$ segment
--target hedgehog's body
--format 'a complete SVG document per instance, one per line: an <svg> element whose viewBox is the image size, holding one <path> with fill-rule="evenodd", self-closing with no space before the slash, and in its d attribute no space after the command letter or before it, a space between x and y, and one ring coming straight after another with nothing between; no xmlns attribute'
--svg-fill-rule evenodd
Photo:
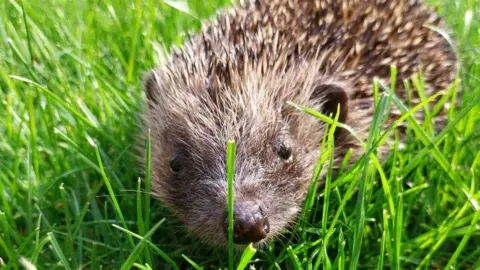
<svg viewBox="0 0 480 270"><path fill-rule="evenodd" d="M182 51L174 53L164 68L150 74L146 82L149 105L148 118L152 136L152 167L153 191L190 229L205 240L220 244L226 242L226 237L221 232L226 212L225 147L227 140L232 139L238 143L235 186L236 216L240 225L238 242L256 241L265 236L269 238L293 221L303 205L303 201L310 182L324 128L322 123L287 105L287 101L312 107L325 113L335 112L339 103L341 107L341 119L363 136L367 134L373 111L372 83L374 76L389 82L391 65L397 66L399 81L408 78L422 68L428 94L447 88L454 80L456 69L456 61L450 46L442 36L426 26L443 27L441 20L419 0L271 0L254 1L220 16L217 23L204 27L201 33L187 41ZM355 154L353 160L363 153L357 141L347 131L336 134L336 160L341 160L348 149L352 148ZM397 87L397 95L404 97L403 87Z"/></svg>

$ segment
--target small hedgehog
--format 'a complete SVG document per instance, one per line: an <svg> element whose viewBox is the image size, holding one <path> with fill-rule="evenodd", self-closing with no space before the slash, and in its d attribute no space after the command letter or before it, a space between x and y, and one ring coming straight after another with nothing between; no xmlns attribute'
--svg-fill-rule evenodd
<svg viewBox="0 0 480 270"><path fill-rule="evenodd" d="M289 105L289 101L312 108L324 114L335 114L340 105L339 120L353 128L364 140L367 136L374 110L372 84L375 77L389 83L391 66L395 65L398 71L397 80L406 80L421 69L424 76L427 95L449 88L456 77L457 62L450 44L434 28L445 28L443 21L420 0L253 0L219 14L217 21L205 25L200 33L189 38L181 49L173 51L165 65L146 74L145 83L148 106L146 117L151 134L152 193L177 216L190 231L206 242L215 245L227 245L227 222L226 144L229 139L237 142L234 189L234 242L239 245L252 242L259 245L279 235L280 231L292 225L302 209L318 157L325 128L324 123ZM334 166L338 167L349 149L354 152L349 162L354 162L365 152L358 141L347 131L335 132ZM405 89L397 85L395 92L401 98L406 99Z"/></svg>

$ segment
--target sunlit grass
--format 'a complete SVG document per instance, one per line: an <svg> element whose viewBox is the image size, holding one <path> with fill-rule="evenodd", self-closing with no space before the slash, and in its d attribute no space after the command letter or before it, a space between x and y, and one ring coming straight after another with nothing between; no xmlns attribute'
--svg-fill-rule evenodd
<svg viewBox="0 0 480 270"><path fill-rule="evenodd" d="M181 2L177 1L131 0L75 1L0 0L0 267L19 269L34 267L41 269L67 268L152 269L218 268L229 266L228 249L209 247L184 232L179 223L156 200L151 199L150 142L145 143L146 156L137 152L140 118L144 105L143 74L161 61L163 52L172 46L182 44L185 31L197 31L201 23L219 7L230 4L226 0ZM438 94L440 105L460 103L460 107L450 106L445 128L436 132L432 122L440 106L426 107L435 97L424 97L421 77L405 85L412 91L419 91L423 103L413 106L392 95L390 87L377 81L374 86L376 112L371 125L380 126L385 120L385 113L392 105L405 114L388 129L373 129L364 143L367 154L350 168L343 168L334 180L331 171L327 172L326 184L319 189L311 189L299 222L292 230L267 246L256 251L251 247L243 252L235 250L233 268L246 269L248 260L259 269L333 269L360 268L427 269L480 269L479 187L480 159L480 36L479 28L480 2L476 0L430 0L429 4L438 8L454 31L458 55L462 65L459 84ZM329 124L329 133L325 134L317 168L332 162L332 134L335 129L343 128L356 133L347 126L298 104L289 104ZM378 160L376 148L386 144L392 149L389 159L382 163ZM427 108L427 120L420 124L413 116L413 112ZM395 127L402 123L406 124L407 139L403 143ZM456 86L463 89L463 95L457 95Z"/></svg>

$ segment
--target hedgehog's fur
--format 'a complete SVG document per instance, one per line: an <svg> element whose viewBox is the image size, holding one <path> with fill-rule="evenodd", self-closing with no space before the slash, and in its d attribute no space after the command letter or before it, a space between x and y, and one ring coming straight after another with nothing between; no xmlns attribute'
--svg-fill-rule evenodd
<svg viewBox="0 0 480 270"><path fill-rule="evenodd" d="M389 82L391 64L398 68L398 82L408 78L422 68L428 95L447 88L454 80L456 73L455 55L446 39L426 25L444 28L442 20L419 0L258 0L249 2L220 15L217 22L206 24L201 33L188 39L182 49L173 52L165 66L150 72L145 81L148 99L147 117L152 139L152 191L194 234L212 244L225 244L227 240L222 230L226 210L225 149L226 142L231 139L237 142L235 186L235 201L250 200L259 203L269 217L271 230L267 239L278 236L279 231L293 222L301 209L319 152L325 124L285 103L291 101L328 113L336 110L338 103L342 108L342 119L365 139L372 117L372 83L374 76ZM348 148L353 150L352 162L364 153L358 142L347 132L342 130L336 134L335 162L341 161ZM274 153L281 143L292 147L294 157L283 162ZM169 167L172 155L181 155L182 170L174 174ZM397 95L405 97L404 89L397 83Z"/></svg>

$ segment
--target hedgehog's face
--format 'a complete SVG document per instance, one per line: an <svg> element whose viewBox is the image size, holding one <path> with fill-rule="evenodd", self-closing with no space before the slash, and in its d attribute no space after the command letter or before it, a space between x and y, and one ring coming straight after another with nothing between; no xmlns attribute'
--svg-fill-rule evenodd
<svg viewBox="0 0 480 270"><path fill-rule="evenodd" d="M259 133L255 136L244 134L234 137L237 144L236 153L234 188L235 244L247 244L275 236L293 220L302 207L303 195L307 187L311 172L310 166L304 166L305 153L294 136L286 131L279 130L277 135ZM187 138L181 139L167 130L163 131L173 137L168 141L169 147L154 146L152 153L154 163L152 167L154 178L153 189L190 230L203 239L218 244L225 244L227 240L227 189L225 164L226 138L222 141L214 139L200 143L196 141L204 138L192 138L189 130L184 131Z"/></svg>
<svg viewBox="0 0 480 270"><path fill-rule="evenodd" d="M279 89L266 90L273 85L266 86L258 81L243 85L243 90L234 92L229 89L223 89L225 96L214 98L206 91L190 91L176 87L175 91L161 89L157 81L151 77L147 82L149 101L149 120L152 143L152 186L154 193L186 226L189 230L207 242L223 245L227 243L227 221L226 142L232 139L237 143L236 154L234 188L234 240L236 244L261 243L276 237L295 220L302 207L319 153L324 126L313 118L285 104L289 99L300 103L321 104L319 108L327 112L338 104L345 105L346 99L345 93L339 95L330 93L324 84L315 86L321 92L322 101L310 102L314 91L310 91L306 100L300 91L291 90L297 94L272 97L270 92L278 92ZM203 85L196 88L202 89Z"/></svg>

